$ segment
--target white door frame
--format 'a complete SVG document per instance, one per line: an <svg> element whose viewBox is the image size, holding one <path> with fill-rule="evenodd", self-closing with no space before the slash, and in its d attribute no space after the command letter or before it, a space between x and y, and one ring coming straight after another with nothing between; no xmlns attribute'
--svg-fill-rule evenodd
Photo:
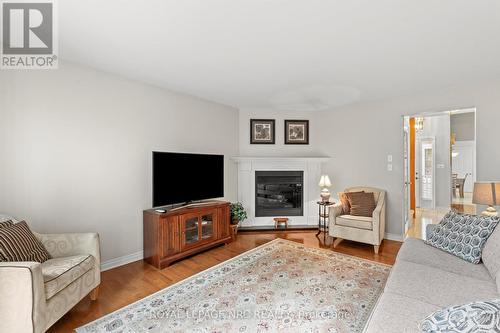
<svg viewBox="0 0 500 333"><path fill-rule="evenodd" d="M403 217L404 225L403 230L405 235L410 227L412 226L413 219L411 215L410 194L411 183L410 180L410 139L409 118L404 117L403 122L404 133L403 131L404 138L403 161L403 175L404 179L403 188L403 203L402 207L403 211Z"/></svg>

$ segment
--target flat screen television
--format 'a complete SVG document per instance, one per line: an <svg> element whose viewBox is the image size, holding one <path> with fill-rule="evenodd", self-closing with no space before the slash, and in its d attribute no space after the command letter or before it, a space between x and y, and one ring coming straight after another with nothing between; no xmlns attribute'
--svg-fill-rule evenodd
<svg viewBox="0 0 500 333"><path fill-rule="evenodd" d="M224 155L197 154L162 152L153 152L153 207L184 203L200 200L218 198L224 196Z"/></svg>

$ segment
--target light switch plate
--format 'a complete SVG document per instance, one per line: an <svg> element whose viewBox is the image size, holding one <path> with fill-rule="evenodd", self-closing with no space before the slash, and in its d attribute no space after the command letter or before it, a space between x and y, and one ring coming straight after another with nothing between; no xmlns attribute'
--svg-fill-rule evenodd
<svg viewBox="0 0 500 333"><path fill-rule="evenodd" d="M387 170L390 171L394 170L393 169L393 165L392 164L388 164L387 166Z"/></svg>
<svg viewBox="0 0 500 333"><path fill-rule="evenodd" d="M393 160L393 156L392 155L388 155L387 157L387 161L390 162L394 161Z"/></svg>

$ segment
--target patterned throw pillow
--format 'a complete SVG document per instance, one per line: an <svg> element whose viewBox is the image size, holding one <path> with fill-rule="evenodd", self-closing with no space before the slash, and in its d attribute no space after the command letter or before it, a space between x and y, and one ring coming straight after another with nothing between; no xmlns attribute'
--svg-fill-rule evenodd
<svg viewBox="0 0 500 333"><path fill-rule="evenodd" d="M7 220L7 221L0 222L0 229L3 228L8 227L13 225L13 222L11 220Z"/></svg>
<svg viewBox="0 0 500 333"><path fill-rule="evenodd" d="M483 301L475 302L463 305L453 306L435 312L423 320L420 324L421 331L426 333L449 332L465 332L469 333L476 332L500 332L500 300L496 299L491 301Z"/></svg>
<svg viewBox="0 0 500 333"><path fill-rule="evenodd" d="M3 260L11 262L34 261L42 263L51 258L50 255L39 240L34 235L29 228L25 221L23 221L6 228L0 228L0 255Z"/></svg>
<svg viewBox="0 0 500 333"><path fill-rule="evenodd" d="M500 221L500 217L494 217L473 215L463 214L451 211L443 219L430 233L425 242L429 245L450 253L469 262L476 264L480 263L483 248L486 242Z"/></svg>

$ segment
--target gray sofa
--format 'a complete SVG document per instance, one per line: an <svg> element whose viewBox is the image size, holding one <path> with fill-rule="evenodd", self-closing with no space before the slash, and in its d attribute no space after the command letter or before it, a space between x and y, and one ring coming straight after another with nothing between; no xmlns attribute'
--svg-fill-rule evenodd
<svg viewBox="0 0 500 333"><path fill-rule="evenodd" d="M455 256L425 244L422 240L411 238L406 239L398 255L385 288L365 328L365 332L370 333L389 332L419 332L419 325L422 320L435 311L453 305L458 305L475 301L488 300L500 297L500 228L498 226L485 245L482 255L482 263L476 265L465 261Z"/></svg>

